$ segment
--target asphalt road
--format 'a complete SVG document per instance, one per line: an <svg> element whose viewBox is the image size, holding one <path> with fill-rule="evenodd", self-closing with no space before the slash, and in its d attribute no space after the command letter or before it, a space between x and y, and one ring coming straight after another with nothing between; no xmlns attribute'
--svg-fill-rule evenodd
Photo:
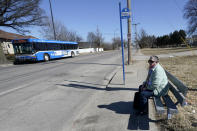
<svg viewBox="0 0 197 131"><path fill-rule="evenodd" d="M113 51L109 52L82 55L74 58L68 58L39 63L29 64L16 65L5 67L0 67L0 130L7 131L57 131L66 129L70 128L72 121L77 115L80 111L88 102L91 98L91 96L95 94L97 90L101 90L105 87L104 82L104 78L117 67L121 66L121 51Z"/></svg>

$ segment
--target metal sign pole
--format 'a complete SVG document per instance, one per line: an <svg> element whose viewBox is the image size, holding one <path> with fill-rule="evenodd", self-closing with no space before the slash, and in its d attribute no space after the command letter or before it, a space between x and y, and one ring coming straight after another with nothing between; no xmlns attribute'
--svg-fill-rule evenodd
<svg viewBox="0 0 197 131"><path fill-rule="evenodd" d="M124 86L125 84L125 76L124 63L124 51L123 40L122 27L122 21L121 8L121 2L119 2L119 6L120 16L120 29L121 33L120 31L121 35L121 40L122 54L122 62L123 72L123 76Z"/></svg>

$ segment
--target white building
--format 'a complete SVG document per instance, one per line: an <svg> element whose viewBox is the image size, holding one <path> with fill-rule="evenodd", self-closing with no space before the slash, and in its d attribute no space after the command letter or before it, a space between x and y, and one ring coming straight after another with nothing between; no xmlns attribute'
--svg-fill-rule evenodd
<svg viewBox="0 0 197 131"><path fill-rule="evenodd" d="M5 54L14 54L14 51L13 46L11 42L13 39L23 39L27 38L25 39L30 38L36 38L32 36L24 36L13 33L6 32L2 30L0 30L0 47L1 45L4 53Z"/></svg>
<svg viewBox="0 0 197 131"><path fill-rule="evenodd" d="M1 44L4 54L14 54L14 51L13 46L11 42L2 42Z"/></svg>

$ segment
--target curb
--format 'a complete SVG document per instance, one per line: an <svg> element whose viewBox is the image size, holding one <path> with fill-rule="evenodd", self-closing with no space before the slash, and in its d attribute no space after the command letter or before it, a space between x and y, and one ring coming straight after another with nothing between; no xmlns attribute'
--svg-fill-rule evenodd
<svg viewBox="0 0 197 131"><path fill-rule="evenodd" d="M13 66L13 64L0 64L0 67L4 67Z"/></svg>
<svg viewBox="0 0 197 131"><path fill-rule="evenodd" d="M104 84L106 89L107 88L113 78L121 67L116 67L113 71L105 76L104 79L103 86Z"/></svg>

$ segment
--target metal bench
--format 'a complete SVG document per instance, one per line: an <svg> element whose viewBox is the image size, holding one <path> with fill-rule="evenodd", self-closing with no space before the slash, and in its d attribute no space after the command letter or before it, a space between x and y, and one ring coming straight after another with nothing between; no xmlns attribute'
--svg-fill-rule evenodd
<svg viewBox="0 0 197 131"><path fill-rule="evenodd" d="M167 119L171 119L172 115L178 113L177 105L180 104L181 106L185 106L186 104L186 95L188 91L188 87L187 87L179 80L167 71L166 70L166 74L168 78L169 82L169 89L175 97L177 101L175 102L172 101L171 97L167 94L166 96L160 97L153 97L155 108L157 113L159 114L163 114L167 112ZM163 103L162 101L163 98Z"/></svg>

